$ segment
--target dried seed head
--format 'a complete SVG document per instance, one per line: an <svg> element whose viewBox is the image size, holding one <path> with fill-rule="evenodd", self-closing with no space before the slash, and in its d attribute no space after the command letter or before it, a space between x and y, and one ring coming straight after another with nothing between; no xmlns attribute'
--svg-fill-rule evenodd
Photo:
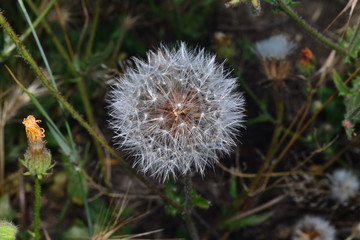
<svg viewBox="0 0 360 240"><path fill-rule="evenodd" d="M334 227L327 221L319 217L313 216L305 216L297 222L295 226L293 231L292 240L334 240L335 238L336 231Z"/></svg>
<svg viewBox="0 0 360 240"><path fill-rule="evenodd" d="M169 175L184 174L193 170L203 173L206 166L218 161L219 153L228 153L235 144L235 138L238 134L244 114L244 100L241 94L235 91L236 85L236 79L230 77L221 64L215 63L215 56L205 54L204 50L194 51L188 51L185 44L182 42L178 50L170 50L163 46L156 52L149 52L147 61L135 59L136 68L129 70L113 85L108 97L111 118L110 125L114 130L120 146L133 153L136 158L135 165L143 172L148 172L153 176L165 180Z"/></svg>
<svg viewBox="0 0 360 240"><path fill-rule="evenodd" d="M331 197L335 200L339 202L344 205L346 205L348 200L356 196L360 188L360 183L358 177L351 171L344 169L337 169L329 176L331 183Z"/></svg>
<svg viewBox="0 0 360 240"><path fill-rule="evenodd" d="M286 79L290 71L291 66L290 62L286 57L293 52L296 47L296 43L288 40L282 35L277 35L267 39L257 42L252 50L261 60L262 66L265 74L269 80L274 80L277 86L282 85L284 79Z"/></svg>

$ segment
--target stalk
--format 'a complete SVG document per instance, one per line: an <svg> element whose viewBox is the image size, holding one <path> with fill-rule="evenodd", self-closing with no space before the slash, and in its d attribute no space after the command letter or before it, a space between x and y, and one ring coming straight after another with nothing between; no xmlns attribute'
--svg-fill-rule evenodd
<svg viewBox="0 0 360 240"><path fill-rule="evenodd" d="M39 224L40 220L40 205L41 191L41 187L40 180L38 176L34 176L35 186L35 197L34 216L34 240L39 240L40 238L40 228Z"/></svg>
<svg viewBox="0 0 360 240"><path fill-rule="evenodd" d="M189 173L188 172L185 176L184 190L185 198L184 218L184 222L185 221L192 240L199 240L198 232L197 231L195 227L195 225L191 216L192 206L192 187L191 178Z"/></svg>
<svg viewBox="0 0 360 240"><path fill-rule="evenodd" d="M4 181L5 177L5 152L4 147L5 149L4 142L4 127L5 123L2 121L1 120L0 127L0 190L2 187L2 185Z"/></svg>
<svg viewBox="0 0 360 240"><path fill-rule="evenodd" d="M95 14L91 30L88 43L86 50L85 57L85 59L88 59L90 56L92 49L95 37L95 36L97 29L100 12L100 7L102 0L98 0L96 1Z"/></svg>

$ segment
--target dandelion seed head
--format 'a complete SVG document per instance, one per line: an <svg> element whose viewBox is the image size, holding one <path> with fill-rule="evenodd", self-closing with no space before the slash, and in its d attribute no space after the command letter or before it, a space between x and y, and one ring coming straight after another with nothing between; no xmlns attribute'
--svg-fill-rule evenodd
<svg viewBox="0 0 360 240"><path fill-rule="evenodd" d="M229 153L232 147L236 144L235 139L239 133L244 115L244 100L241 94L236 91L236 79L229 77L229 73L225 71L223 65L215 63L215 56L207 54L201 49L190 51L182 42L178 49L169 49L163 46L157 52L149 52L146 60L134 59L136 67L127 71L120 79L112 85L112 89L108 95L110 114L112 118L110 124L116 135L116 140L121 147L133 154L136 158L134 165L141 171L163 180L167 179L170 175L174 177L194 171L204 174L205 167L219 160L219 153Z"/></svg>
<svg viewBox="0 0 360 240"><path fill-rule="evenodd" d="M279 60L284 59L295 50L297 44L293 42L288 40L285 36L281 35L276 35L267 39L257 42L252 50L257 56L263 59L275 59Z"/></svg>
<svg viewBox="0 0 360 240"><path fill-rule="evenodd" d="M353 197L358 193L360 187L360 183L359 180L356 175L352 172L348 170L344 169L338 169L333 172L329 177L331 182L331 196L333 199L338 201L343 204L346 204L347 201Z"/></svg>
<svg viewBox="0 0 360 240"><path fill-rule="evenodd" d="M292 240L333 240L335 239L336 231L334 227L327 221L322 218L314 216L307 215L301 219L295 224L292 237Z"/></svg>

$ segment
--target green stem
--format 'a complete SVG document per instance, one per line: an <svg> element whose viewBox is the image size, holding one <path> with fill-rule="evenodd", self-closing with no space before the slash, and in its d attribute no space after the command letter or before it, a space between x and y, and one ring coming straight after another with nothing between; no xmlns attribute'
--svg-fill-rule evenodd
<svg viewBox="0 0 360 240"><path fill-rule="evenodd" d="M4 180L5 178L5 152L4 135L4 130L5 124L4 119L1 119L0 126L0 189L2 189ZM2 110L1 107L0 105L0 110Z"/></svg>
<svg viewBox="0 0 360 240"><path fill-rule="evenodd" d="M191 177L189 173L188 172L185 176L184 191L185 199L184 218L184 219L186 223L192 240L199 240L198 232L197 231L195 227L195 225L191 216L192 206L192 188Z"/></svg>
<svg viewBox="0 0 360 240"><path fill-rule="evenodd" d="M40 205L41 191L41 187L40 180L38 176L36 176L34 177L35 183L35 197L34 216L34 240L39 240L40 238L40 228L39 224L40 220Z"/></svg>
<svg viewBox="0 0 360 240"><path fill-rule="evenodd" d="M266 166L267 168L269 164L277 150L277 145L282 128L282 123L284 115L284 102L283 91L281 88L278 93L276 95L276 100L275 98L276 104L276 124L275 128L270 145L268 149L266 157L265 158Z"/></svg>
<svg viewBox="0 0 360 240"><path fill-rule="evenodd" d="M88 227L88 233L90 238L92 237L93 233L93 227L91 218L90 213L89 205L88 203L87 194L85 190L85 187L83 178L81 174L80 170L77 170L77 173L79 178L79 182L81 185L80 190L81 188L83 198L84 206L86 214L86 216Z"/></svg>
<svg viewBox="0 0 360 240"><path fill-rule="evenodd" d="M330 48L331 48L344 55L348 55L348 51L323 35L313 28L303 19L290 7L282 0L274 0L282 9L288 16L292 18L295 22L312 36L316 39L324 44Z"/></svg>
<svg viewBox="0 0 360 240"><path fill-rule="evenodd" d="M86 51L85 58L85 59L89 58L89 57L91 53L97 28L100 12L100 10L101 0L97 0L96 3L95 14L91 30L90 34Z"/></svg>
<svg viewBox="0 0 360 240"><path fill-rule="evenodd" d="M85 111L86 117L90 125L91 126L95 129L96 129L96 125L94 115L91 106L87 91L84 84L84 80L81 76L77 81L77 85L80 92L80 96L82 100ZM106 161L101 147L94 137L93 136L93 140L97 157L100 163L101 169L102 175L103 173L104 181L106 186L110 191L111 187L108 171L107 170Z"/></svg>

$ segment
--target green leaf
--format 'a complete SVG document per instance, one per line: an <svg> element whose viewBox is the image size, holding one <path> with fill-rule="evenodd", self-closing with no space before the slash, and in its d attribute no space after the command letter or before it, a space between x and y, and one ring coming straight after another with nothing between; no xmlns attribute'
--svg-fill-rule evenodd
<svg viewBox="0 0 360 240"><path fill-rule="evenodd" d="M204 209L206 209L210 207L211 203L211 202L200 196L194 191L192 193L192 204L197 207Z"/></svg>
<svg viewBox="0 0 360 240"><path fill-rule="evenodd" d="M62 239L75 240L81 240L88 239L88 235L87 228L84 226L80 226L74 225L71 227L62 234Z"/></svg>
<svg viewBox="0 0 360 240"><path fill-rule="evenodd" d="M271 217L273 213L272 212L269 212L261 214L247 216L233 221L227 223L222 226L228 228L231 230L238 230L245 227L249 227L258 225L265 221Z"/></svg>
<svg viewBox="0 0 360 240"><path fill-rule="evenodd" d="M350 93L350 88L345 85L343 81L339 75L336 71L337 70L333 70L333 80L336 87L339 92L339 95L341 96L345 96Z"/></svg>
<svg viewBox="0 0 360 240"><path fill-rule="evenodd" d="M82 205L84 204L84 199L87 195L88 190L88 186L85 179L86 178L82 172L74 170L73 166L69 167L70 165L68 166L64 165L67 170L69 175L68 174L69 179L67 183L67 193L70 198L73 202L77 204ZM84 191L85 193L82 192Z"/></svg>

